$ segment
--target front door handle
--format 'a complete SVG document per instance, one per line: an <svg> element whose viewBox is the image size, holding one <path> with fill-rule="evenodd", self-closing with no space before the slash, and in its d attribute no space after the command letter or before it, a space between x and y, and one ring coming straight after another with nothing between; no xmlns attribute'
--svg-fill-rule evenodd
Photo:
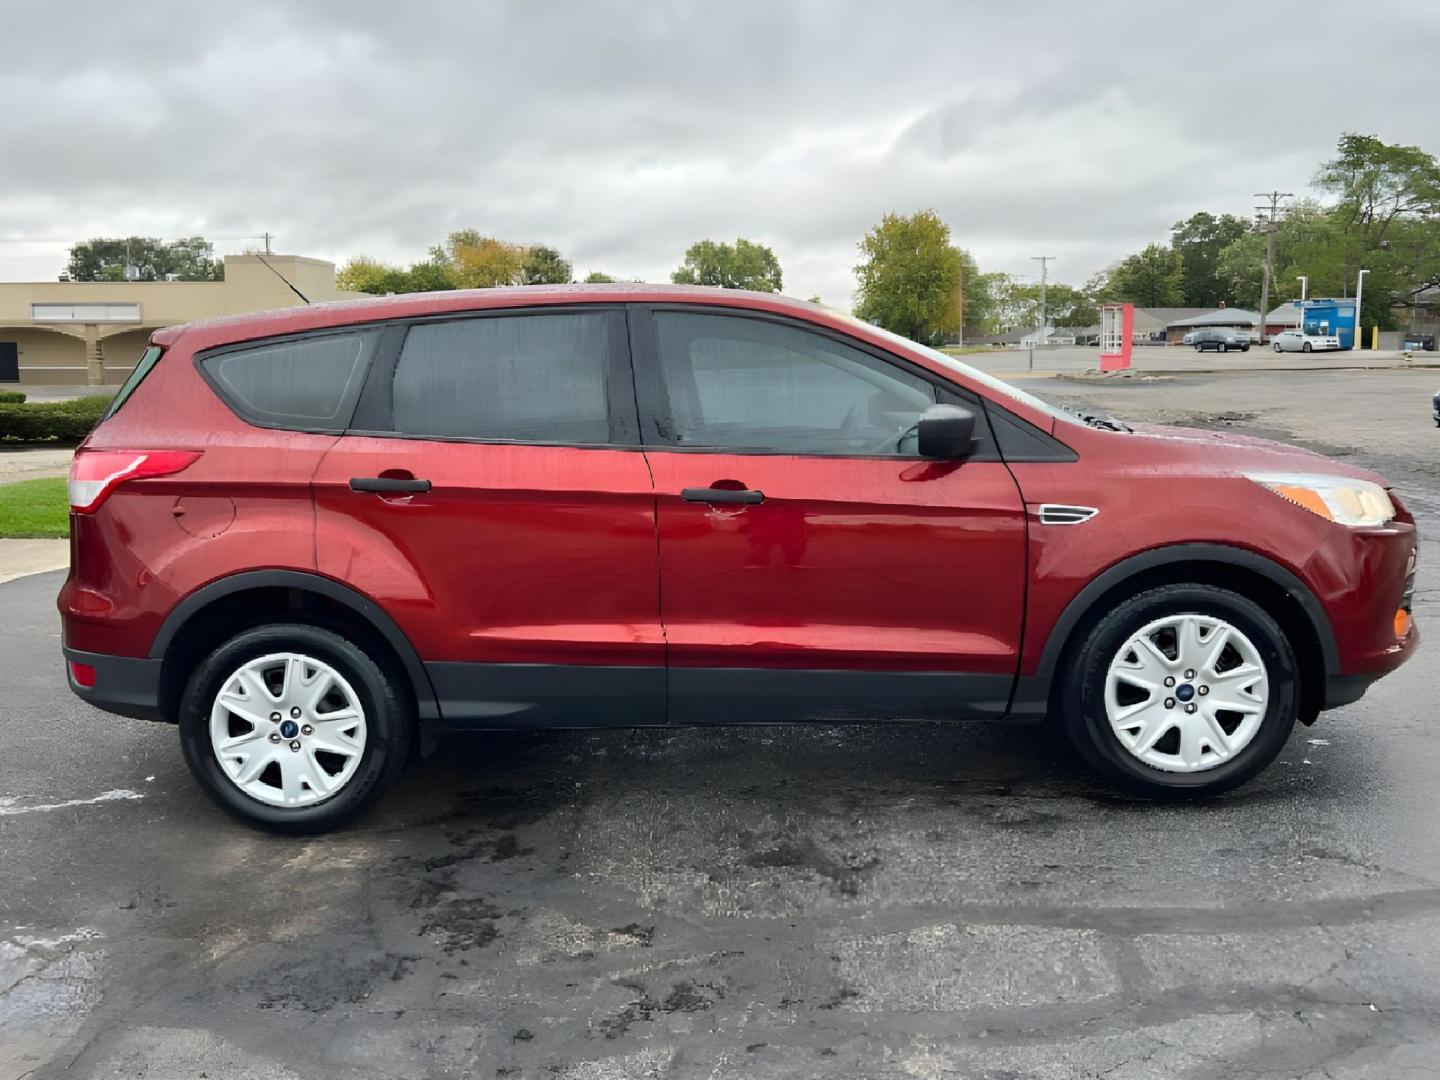
<svg viewBox="0 0 1440 1080"><path fill-rule="evenodd" d="M712 504L725 504L758 505L764 502L764 495L762 491L745 489L710 488L684 488L680 495L685 501Z"/></svg>
<svg viewBox="0 0 1440 1080"><path fill-rule="evenodd" d="M356 492L372 492L386 494L409 493L421 493L431 491L431 481L424 479L393 477L380 476L382 477L358 477L349 479L349 487Z"/></svg>

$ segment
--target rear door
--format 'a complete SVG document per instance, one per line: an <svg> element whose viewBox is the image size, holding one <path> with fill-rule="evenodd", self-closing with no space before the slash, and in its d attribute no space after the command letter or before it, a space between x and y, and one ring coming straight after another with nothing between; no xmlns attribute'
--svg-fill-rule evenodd
<svg viewBox="0 0 1440 1080"><path fill-rule="evenodd" d="M352 429L327 454L315 478L319 569L378 600L408 635L426 664L447 722L459 726L650 724L664 722L664 648L660 631L653 487L638 440L624 310L592 307L486 313L392 327L364 391Z"/></svg>
<svg viewBox="0 0 1440 1080"><path fill-rule="evenodd" d="M1018 487L998 455L978 402L980 441L968 460L942 463L917 456L913 426L922 411L952 392L897 358L793 322L736 311L643 307L632 313L642 427L655 480L660 544L662 613L669 650L671 719L676 722L727 722L839 717L953 717L1004 712L1017 667L1025 582L1025 517Z"/></svg>

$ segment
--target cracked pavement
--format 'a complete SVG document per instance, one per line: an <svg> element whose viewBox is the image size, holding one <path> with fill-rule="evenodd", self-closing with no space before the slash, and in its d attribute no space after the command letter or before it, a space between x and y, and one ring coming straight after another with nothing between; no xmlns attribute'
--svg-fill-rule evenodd
<svg viewBox="0 0 1440 1080"><path fill-rule="evenodd" d="M409 772L364 824L335 836L296 840L251 833L214 810L188 779L172 729L97 714L64 689L53 599L61 577L47 573L0 587L0 1080L123 1076L155 1078L630 1077L1301 1078L1440 1076L1440 838L1433 646L1359 702L1298 730L1275 766L1247 788L1208 805L1156 805L1124 799L1097 783L1039 728L980 724L506 734L456 740ZM1027 383L1025 388L1139 419L1188 420L1303 441L1382 469L1397 485L1429 537L1440 531L1440 436L1426 413L1440 377L1389 371ZM1422 555L1418 619L1435 634L1437 573Z"/></svg>

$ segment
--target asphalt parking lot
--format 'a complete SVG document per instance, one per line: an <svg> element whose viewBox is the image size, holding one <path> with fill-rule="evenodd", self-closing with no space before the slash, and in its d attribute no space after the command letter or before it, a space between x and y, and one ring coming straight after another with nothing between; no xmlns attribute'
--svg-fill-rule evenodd
<svg viewBox="0 0 1440 1080"><path fill-rule="evenodd" d="M173 729L99 715L64 689L53 600L61 576L47 573L0 587L0 1078L603 1077L1330 1078L1334 1080L1440 1075L1440 734L1433 644L1359 702L1298 730L1276 765L1244 790L1204 806L1129 802L1096 783L1039 728L981 725L555 733L474 737L416 765L359 828L304 841L246 831L213 809L187 777ZM1026 381L1025 388L1136 418L1204 423L1303 442L1386 472L1430 536L1440 534L1440 436L1427 411L1440 374L1399 371ZM1422 556L1417 618L1433 637L1440 608L1440 573Z"/></svg>

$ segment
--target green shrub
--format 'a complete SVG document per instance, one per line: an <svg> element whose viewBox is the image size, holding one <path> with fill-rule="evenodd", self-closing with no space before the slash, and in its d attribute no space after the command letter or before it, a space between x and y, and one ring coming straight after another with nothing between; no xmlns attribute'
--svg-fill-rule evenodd
<svg viewBox="0 0 1440 1080"><path fill-rule="evenodd" d="M93 396L66 401L49 402L0 403L0 441L39 442L53 441L66 442L77 442L84 438L94 426L109 404L109 397Z"/></svg>
<svg viewBox="0 0 1440 1080"><path fill-rule="evenodd" d="M0 404L19 404L26 402L26 394L18 391L0 390Z"/></svg>

